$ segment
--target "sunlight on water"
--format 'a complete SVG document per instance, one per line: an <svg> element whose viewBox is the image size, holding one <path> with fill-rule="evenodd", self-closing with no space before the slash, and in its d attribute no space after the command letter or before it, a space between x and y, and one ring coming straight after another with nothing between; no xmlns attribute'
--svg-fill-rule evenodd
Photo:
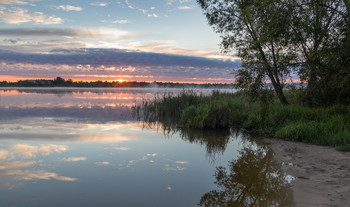
<svg viewBox="0 0 350 207"><path fill-rule="evenodd" d="M0 89L0 206L154 206L195 206L200 203L205 206L222 205L246 206L256 201L263 206L289 206L291 201L285 176L279 169L279 164L273 161L272 152L266 147L239 130L228 130L206 131L173 129L173 131L164 133L161 123L152 125L135 120L131 113L131 107L145 99L152 99L155 95L168 92L164 89L28 89L8 90ZM173 94L182 90L169 89ZM229 185L219 186L230 179ZM219 200L215 195L222 195Z"/></svg>

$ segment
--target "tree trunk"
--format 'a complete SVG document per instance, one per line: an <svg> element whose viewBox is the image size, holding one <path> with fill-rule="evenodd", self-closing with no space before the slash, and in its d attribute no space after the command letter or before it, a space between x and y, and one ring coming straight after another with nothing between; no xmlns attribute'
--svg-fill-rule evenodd
<svg viewBox="0 0 350 207"><path fill-rule="evenodd" d="M283 105L287 105L289 104L285 96L284 97L283 89L280 82L277 80L279 80L277 75L275 78L273 71L273 70L269 64L269 61L268 61L264 52L260 44L259 43L258 49L259 47L259 52L265 64L265 65L267 72L268 75L270 79L276 93L280 101Z"/></svg>
<svg viewBox="0 0 350 207"><path fill-rule="evenodd" d="M283 88L281 87L280 83L277 83L274 78L272 74L269 74L269 77L271 81L277 96L278 96L278 97L280 101L283 105L287 105L289 104L283 92Z"/></svg>
<svg viewBox="0 0 350 207"><path fill-rule="evenodd" d="M280 101L283 105L289 105L289 104L283 92L283 89L281 87L277 87L279 88L275 89L277 95Z"/></svg>

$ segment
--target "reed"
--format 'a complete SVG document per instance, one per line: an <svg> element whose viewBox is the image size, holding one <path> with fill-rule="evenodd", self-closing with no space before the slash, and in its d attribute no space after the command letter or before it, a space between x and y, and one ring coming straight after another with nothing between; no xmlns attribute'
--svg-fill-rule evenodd
<svg viewBox="0 0 350 207"><path fill-rule="evenodd" d="M145 101L140 106L136 106L135 110L140 117L147 122L152 122L166 120L170 119L176 123L176 127L183 128L212 129L221 128L240 127L266 135L273 136L277 138L294 141L298 141L323 145L333 146L340 150L350 151L350 110L348 105L335 105L324 108L311 108L295 104L286 106L281 105L277 102L270 104L254 103L250 103L244 98L243 94L220 93L216 90L210 95L197 94L192 91L184 91L178 95L168 94L158 96L152 101Z"/></svg>

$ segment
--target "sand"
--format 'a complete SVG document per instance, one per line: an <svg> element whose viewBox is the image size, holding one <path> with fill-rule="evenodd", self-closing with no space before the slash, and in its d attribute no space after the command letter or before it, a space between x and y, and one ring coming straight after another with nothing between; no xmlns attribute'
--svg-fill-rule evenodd
<svg viewBox="0 0 350 207"><path fill-rule="evenodd" d="M321 207L325 206L344 207L350 207L350 152L340 152L331 147L319 146L308 144L292 142L275 139L265 139L266 143L270 144L275 154L276 161L283 163L283 170L288 174L297 178L291 182L293 195L296 207L313 206Z"/></svg>

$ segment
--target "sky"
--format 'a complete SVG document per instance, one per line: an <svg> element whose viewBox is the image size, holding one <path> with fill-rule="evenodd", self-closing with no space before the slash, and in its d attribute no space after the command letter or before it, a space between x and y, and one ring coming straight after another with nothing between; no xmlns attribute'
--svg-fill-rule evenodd
<svg viewBox="0 0 350 207"><path fill-rule="evenodd" d="M90 81L100 80L105 81L163 81L209 83L232 83L234 79L232 72L236 68L240 68L240 61L232 54L224 54L220 52L220 35L213 31L195 0L110 0L104 1L78 0L0 0L0 81L14 81L28 79L52 79L58 76L68 79Z"/></svg>

